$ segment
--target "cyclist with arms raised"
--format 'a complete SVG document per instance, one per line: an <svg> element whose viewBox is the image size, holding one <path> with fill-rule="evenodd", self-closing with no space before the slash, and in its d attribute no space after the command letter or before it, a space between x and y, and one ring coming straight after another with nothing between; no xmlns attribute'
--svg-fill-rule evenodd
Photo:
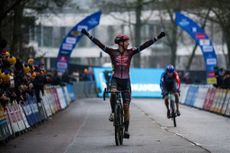
<svg viewBox="0 0 230 153"><path fill-rule="evenodd" d="M131 100L131 88L129 72L132 56L138 53L139 53L146 48L150 46L154 43L159 39L165 36L165 32L162 32L156 37L147 41L141 45L137 48L128 48L129 44L129 39L128 35L120 34L115 37L114 43L118 45L117 49L110 48L101 43L98 39L89 34L85 29L81 29L83 30L81 32L85 35L100 48L105 52L110 55L111 60L113 68L112 72L111 89L111 95L110 100L111 108L112 112L109 119L111 121L113 121L114 113L114 108L115 100L116 96L115 91L119 90L120 91L124 91L126 92L122 92L122 96L124 109L124 121L125 127L124 138L129 138L128 128L129 126L130 115L129 111L129 107Z"/></svg>
<svg viewBox="0 0 230 153"><path fill-rule="evenodd" d="M179 102L180 84L180 79L178 74L175 70L174 66L172 65L167 65L165 69L165 73L164 71L161 76L160 85L162 92L162 93L165 103L167 110L167 117L170 118L171 116L169 108L168 96L168 92L170 92L174 93L176 105L176 110L177 116L180 116L179 106Z"/></svg>

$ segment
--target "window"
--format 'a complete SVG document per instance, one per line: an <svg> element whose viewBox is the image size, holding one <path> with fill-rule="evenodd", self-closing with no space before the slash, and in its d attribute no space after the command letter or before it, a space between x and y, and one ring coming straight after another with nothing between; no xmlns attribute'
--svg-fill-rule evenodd
<svg viewBox="0 0 230 153"><path fill-rule="evenodd" d="M61 42L61 37L60 28L58 27L53 27L53 42L52 47L58 48L60 46Z"/></svg>
<svg viewBox="0 0 230 153"><path fill-rule="evenodd" d="M152 24L149 25L148 37L150 38L154 36L155 34L154 25Z"/></svg>
<svg viewBox="0 0 230 153"><path fill-rule="evenodd" d="M48 47L52 47L53 41L53 34L52 36L53 31L53 27L42 27L42 32L43 30L42 34L43 32L43 46Z"/></svg>
<svg viewBox="0 0 230 153"><path fill-rule="evenodd" d="M106 44L111 44L114 42L111 42L111 39L112 41L115 34L114 26L108 26L107 29L108 38Z"/></svg>
<svg viewBox="0 0 230 153"><path fill-rule="evenodd" d="M42 36L41 30L41 26L39 25L37 26L36 27L36 37L38 44L38 46L41 46L42 45L41 34Z"/></svg>

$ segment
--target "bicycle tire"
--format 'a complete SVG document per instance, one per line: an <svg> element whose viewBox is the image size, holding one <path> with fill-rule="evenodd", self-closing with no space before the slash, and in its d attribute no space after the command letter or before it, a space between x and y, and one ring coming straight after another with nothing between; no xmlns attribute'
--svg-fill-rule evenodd
<svg viewBox="0 0 230 153"><path fill-rule="evenodd" d="M124 125L123 124L124 122L123 109L122 105L120 105L121 109L120 107L120 112L119 119L120 117L119 122L119 128L120 138L119 136L120 141L120 145L124 144L123 143L124 131Z"/></svg>
<svg viewBox="0 0 230 153"><path fill-rule="evenodd" d="M121 113L122 109L121 104L118 103L115 105L114 120L115 136L115 141L117 146L122 144L123 142L123 137L121 140L121 138L123 134L121 134L121 121L122 123L121 117Z"/></svg>
<svg viewBox="0 0 230 153"><path fill-rule="evenodd" d="M175 106L175 102L172 100L170 100L171 113L174 127L176 127L177 126L176 119Z"/></svg>

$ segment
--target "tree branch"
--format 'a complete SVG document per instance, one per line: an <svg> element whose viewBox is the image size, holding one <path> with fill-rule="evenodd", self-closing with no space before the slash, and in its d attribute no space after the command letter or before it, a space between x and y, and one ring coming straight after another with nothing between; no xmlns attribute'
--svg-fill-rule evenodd
<svg viewBox="0 0 230 153"><path fill-rule="evenodd" d="M192 51L192 53L189 59L188 63L186 67L186 70L189 70L191 66L193 59L195 55L195 52L197 48L198 44L196 43ZM203 30L205 27L207 22L211 9L208 9L208 11L206 15L203 23L201 27Z"/></svg>
<svg viewBox="0 0 230 153"><path fill-rule="evenodd" d="M3 12L0 16L0 18L1 20L5 18L9 12L13 10L13 9L19 5L24 2L27 3L25 2L29 0L16 0L16 2L8 8L7 7L6 11Z"/></svg>

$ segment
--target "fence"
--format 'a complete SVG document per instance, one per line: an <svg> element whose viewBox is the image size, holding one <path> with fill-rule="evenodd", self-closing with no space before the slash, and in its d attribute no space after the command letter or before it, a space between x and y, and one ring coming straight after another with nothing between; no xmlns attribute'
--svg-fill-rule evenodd
<svg viewBox="0 0 230 153"><path fill-rule="evenodd" d="M180 98L181 103L187 105L201 109L219 114L230 117L230 90L224 89L218 89L211 86L201 85L182 85L181 88L181 100Z"/></svg>
<svg viewBox="0 0 230 153"><path fill-rule="evenodd" d="M23 132L33 127L60 111L68 107L70 103L76 100L76 96L74 88L74 86L70 84L67 85L62 87L58 86L48 87L45 89L45 93L42 97L42 101L41 103L37 103L35 98L28 94L26 95L26 99L27 100L22 103L19 104L16 102L9 103L4 109L0 104L0 141L6 141L10 136L14 136L21 132Z"/></svg>
<svg viewBox="0 0 230 153"><path fill-rule="evenodd" d="M30 129L53 115L62 110L68 107L71 102L75 101L79 98L92 97L97 97L95 82L89 81L84 82L74 82L73 84L69 84L63 87L57 86L48 87L45 89L45 93L42 97L42 103L37 103L35 98L28 94L26 99L23 103L19 104L15 102L7 104L7 105L4 109L0 104L0 141L7 140L8 137L16 135L21 132ZM182 104L213 112L224 115L230 117L230 90L222 89L217 89L210 86L200 85L181 85L181 96L180 100Z"/></svg>

